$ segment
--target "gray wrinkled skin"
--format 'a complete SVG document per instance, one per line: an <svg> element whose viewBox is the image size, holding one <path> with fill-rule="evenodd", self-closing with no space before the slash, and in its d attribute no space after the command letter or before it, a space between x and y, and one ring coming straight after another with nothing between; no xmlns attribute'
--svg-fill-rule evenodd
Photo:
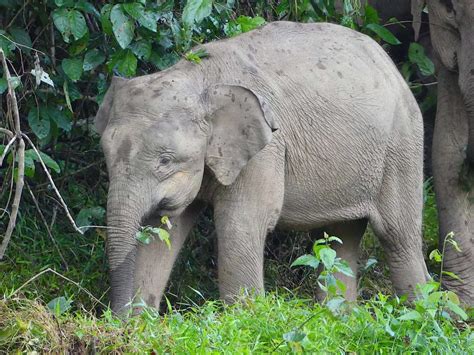
<svg viewBox="0 0 474 355"><path fill-rule="evenodd" d="M393 281L398 292L412 295L415 284L424 282L428 276L422 253L421 239L423 130L420 111L408 87L383 49L367 36L336 25L277 22L234 38L203 45L210 55L199 65L183 60L166 71L129 80L115 79L97 115L96 126L101 133L110 179L108 206L108 254L111 273L111 301L113 310L122 311L134 296L138 295L151 306L158 306L175 259L204 204L213 204L218 240L219 287L222 299L230 301L243 289L263 292L263 251L266 234L275 227L297 230L309 230L328 225L327 230L338 234L344 242L337 252L356 270L359 242L368 220L386 250ZM171 232L172 248L158 241L146 246L138 245L133 236L140 224L159 224L157 217L163 214L171 215L174 226ZM340 277L348 284L347 298L356 298L356 280Z"/></svg>
<svg viewBox="0 0 474 355"><path fill-rule="evenodd" d="M426 2L428 6L431 38L435 54L438 85L438 101L432 153L434 182L440 225L440 249L446 235L452 231L462 252L458 252L451 244L447 244L444 256L444 269L457 275L459 280L448 277L443 278L443 285L458 294L462 302L470 306L474 306L474 139L474 2L470 0L431 0ZM412 4L415 32L419 27L421 11L426 1L414 0Z"/></svg>

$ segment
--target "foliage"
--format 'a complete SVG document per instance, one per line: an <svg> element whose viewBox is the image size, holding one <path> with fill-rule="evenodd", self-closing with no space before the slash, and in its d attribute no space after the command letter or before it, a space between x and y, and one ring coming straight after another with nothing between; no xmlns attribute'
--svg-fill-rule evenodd
<svg viewBox="0 0 474 355"><path fill-rule="evenodd" d="M244 299L231 306L211 301L207 302L201 307L193 307L183 312L172 311L162 316L152 309L147 309L139 316L124 322L117 319L107 310L100 319L83 312L66 312L59 315L53 313L40 303L23 299L0 300L0 346L8 352L23 351L40 351L85 353L89 351L136 353L274 353L303 352L316 353L410 353L414 352L431 353L473 353L474 336L470 327L464 322L453 322L444 318L432 318L429 310L419 309L420 317L414 314L412 309L398 299L390 298L380 294L375 299L335 315L326 307L286 294L270 294L265 297L258 297L254 300Z"/></svg>
<svg viewBox="0 0 474 355"><path fill-rule="evenodd" d="M171 248L170 236L168 231L161 227L165 224L169 230L172 226L167 216L163 216L161 219L161 226L155 227L149 226L141 227L137 233L135 238L140 242L147 245L151 243L155 238L158 238L166 244L168 248Z"/></svg>

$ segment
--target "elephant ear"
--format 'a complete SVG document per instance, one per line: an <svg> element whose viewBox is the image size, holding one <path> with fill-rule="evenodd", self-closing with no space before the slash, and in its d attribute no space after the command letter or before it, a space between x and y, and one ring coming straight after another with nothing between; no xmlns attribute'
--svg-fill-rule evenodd
<svg viewBox="0 0 474 355"><path fill-rule="evenodd" d="M207 120L211 128L211 133L208 144L206 158L206 164L212 171L219 182L226 186L232 184L248 161L267 145L272 140L272 131L277 130L270 108L250 90L241 86L227 85L215 85L207 90L205 94L209 107Z"/></svg>
<svg viewBox="0 0 474 355"><path fill-rule="evenodd" d="M126 79L114 76L101 104L100 105L94 121L94 125L96 130L101 135L109 123L111 116L111 111L114 99L115 94L119 87L125 83L128 80Z"/></svg>

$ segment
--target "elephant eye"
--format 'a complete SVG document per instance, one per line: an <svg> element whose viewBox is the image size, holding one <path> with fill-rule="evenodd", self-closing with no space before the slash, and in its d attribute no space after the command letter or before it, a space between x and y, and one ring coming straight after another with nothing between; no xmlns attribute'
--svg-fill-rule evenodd
<svg viewBox="0 0 474 355"><path fill-rule="evenodd" d="M160 166L164 166L168 165L171 161L171 158L166 156L159 158L159 162Z"/></svg>

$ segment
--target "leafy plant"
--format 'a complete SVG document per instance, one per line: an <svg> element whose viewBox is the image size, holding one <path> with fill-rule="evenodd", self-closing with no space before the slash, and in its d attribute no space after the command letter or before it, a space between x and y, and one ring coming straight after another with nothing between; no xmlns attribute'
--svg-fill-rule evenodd
<svg viewBox="0 0 474 355"><path fill-rule="evenodd" d="M331 248L330 243L335 242L342 244L342 240L335 236L330 236L326 233L324 233L324 238L316 240L313 246L313 254L308 254L298 257L291 265L292 267L297 266L308 266L316 270L321 265L322 269L318 277L318 286L327 294L326 299L330 300L329 306L336 308L342 303L344 299L340 297L340 293L344 294L346 290L346 287L344 283L336 278L334 274L338 272L354 278L354 274L347 262L338 257L335 250Z"/></svg>
<svg viewBox="0 0 474 355"><path fill-rule="evenodd" d="M161 225L158 227L147 226L139 228L141 229L136 233L136 239L140 242L146 245L150 244L155 238L159 238L159 240L163 241L170 249L171 247L170 236L168 231L162 228L163 225L166 225L169 230L172 226L167 216L163 216L161 219Z"/></svg>

